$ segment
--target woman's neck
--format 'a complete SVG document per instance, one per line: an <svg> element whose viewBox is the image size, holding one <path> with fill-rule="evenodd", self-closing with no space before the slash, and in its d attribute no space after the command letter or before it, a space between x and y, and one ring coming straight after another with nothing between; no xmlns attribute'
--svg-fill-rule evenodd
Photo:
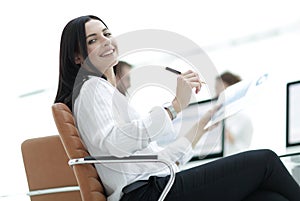
<svg viewBox="0 0 300 201"><path fill-rule="evenodd" d="M114 68L109 68L103 73L108 82L109 82L114 86L116 87L116 80L115 75L113 69ZM85 70L92 73L95 71L91 70L91 68L87 67L89 68L84 67ZM100 72L99 70L98 72Z"/></svg>
<svg viewBox="0 0 300 201"><path fill-rule="evenodd" d="M107 69L104 74L106 77L108 82L109 82L114 86L116 86L116 80L115 75L112 68L108 69Z"/></svg>

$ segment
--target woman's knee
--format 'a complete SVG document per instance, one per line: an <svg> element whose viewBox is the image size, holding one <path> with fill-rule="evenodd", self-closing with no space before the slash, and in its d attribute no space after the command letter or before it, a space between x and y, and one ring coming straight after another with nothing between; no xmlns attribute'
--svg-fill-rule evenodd
<svg viewBox="0 0 300 201"><path fill-rule="evenodd" d="M263 149L261 150L260 151L260 152L263 158L264 157L266 159L272 159L270 160L275 159L279 159L279 156L273 151L269 149Z"/></svg>
<svg viewBox="0 0 300 201"><path fill-rule="evenodd" d="M273 166L279 162L281 163L279 156L273 151L269 149L260 149L262 150L258 150L257 157L261 159L259 160L262 161L268 166L270 165Z"/></svg>
<svg viewBox="0 0 300 201"><path fill-rule="evenodd" d="M279 158L277 154L273 151L269 149L256 149L258 150L254 150L246 151L245 154L249 153L251 155L255 156L255 158L262 158L266 160L268 158ZM241 154L243 154L242 152Z"/></svg>
<svg viewBox="0 0 300 201"><path fill-rule="evenodd" d="M250 161L254 162L257 165L259 163L267 165L276 161L280 161L280 160L277 154L273 151L269 149L259 149L257 150L252 150L244 153L246 157L246 160L250 162L248 163L252 163ZM241 154L243 154L242 152Z"/></svg>

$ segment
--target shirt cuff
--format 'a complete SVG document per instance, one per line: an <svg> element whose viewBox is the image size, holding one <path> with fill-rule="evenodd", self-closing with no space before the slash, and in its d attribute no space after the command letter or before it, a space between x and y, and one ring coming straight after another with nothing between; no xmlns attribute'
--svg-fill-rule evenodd
<svg viewBox="0 0 300 201"><path fill-rule="evenodd" d="M194 152L192 146L192 145L189 140L185 137L181 137L175 142L177 145L178 152L181 152L182 154L182 156L178 158L177 163L178 161L179 165L183 165L187 163L193 156Z"/></svg>

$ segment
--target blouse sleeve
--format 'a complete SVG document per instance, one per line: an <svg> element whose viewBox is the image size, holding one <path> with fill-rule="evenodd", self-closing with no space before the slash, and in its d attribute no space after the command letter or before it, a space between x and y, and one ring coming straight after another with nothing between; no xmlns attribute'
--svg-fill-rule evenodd
<svg viewBox="0 0 300 201"><path fill-rule="evenodd" d="M179 165L183 165L189 161L192 157L193 155L193 151L191 143L184 137L180 137L175 141L171 143L161 151L158 154L159 158L165 159L173 162L177 162Z"/></svg>
<svg viewBox="0 0 300 201"><path fill-rule="evenodd" d="M134 115L131 115L137 113L128 104L127 100L113 88L99 79L89 79L83 86L79 96L76 101L78 115L76 115L80 133L85 140L91 143L91 145L107 154L120 157L129 156L138 151L147 147L151 141L154 141L166 135L175 134L172 123L166 111L161 107L156 107L151 110L147 116L141 118Z"/></svg>

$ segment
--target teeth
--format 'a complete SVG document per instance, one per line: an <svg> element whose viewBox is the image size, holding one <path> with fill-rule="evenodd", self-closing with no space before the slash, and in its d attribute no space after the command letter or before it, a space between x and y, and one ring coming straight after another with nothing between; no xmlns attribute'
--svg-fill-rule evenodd
<svg viewBox="0 0 300 201"><path fill-rule="evenodd" d="M112 50L107 51L106 53L102 54L102 56L106 56L113 53L115 51Z"/></svg>

